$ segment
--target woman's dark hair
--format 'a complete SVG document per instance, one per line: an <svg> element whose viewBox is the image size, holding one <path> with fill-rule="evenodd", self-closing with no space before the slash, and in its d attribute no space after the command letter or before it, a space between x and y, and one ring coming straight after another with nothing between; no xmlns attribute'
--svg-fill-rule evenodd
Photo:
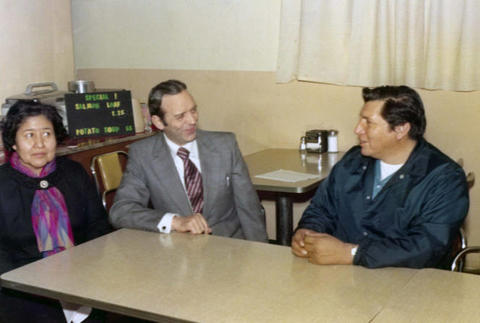
<svg viewBox="0 0 480 323"><path fill-rule="evenodd" d="M176 80L170 80L160 83L152 88L149 94L148 105L151 116L157 115L165 124L164 116L164 112L162 108L162 99L164 95L174 95L182 92L187 89L186 84L180 81Z"/></svg>
<svg viewBox="0 0 480 323"><path fill-rule="evenodd" d="M384 101L384 103L381 114L384 119L388 122L392 130L397 126L409 122L411 127L408 134L411 139L418 140L422 138L424 134L426 126L426 121L424 107L421 99L417 92L408 86L382 86L374 88L363 88L363 98L365 103L377 100Z"/></svg>
<svg viewBox="0 0 480 323"><path fill-rule="evenodd" d="M5 149L10 152L14 152L13 145L15 146L16 134L21 125L27 118L42 115L44 116L52 123L57 143L61 143L66 137L67 133L62 121L62 118L59 114L54 106L44 104L34 101L18 101L12 106L10 108L5 118L1 124L2 134L2 138Z"/></svg>

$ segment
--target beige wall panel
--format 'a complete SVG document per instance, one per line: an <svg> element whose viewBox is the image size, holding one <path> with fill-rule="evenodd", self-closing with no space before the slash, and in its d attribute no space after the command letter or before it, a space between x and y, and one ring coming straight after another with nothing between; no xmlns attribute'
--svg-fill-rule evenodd
<svg viewBox="0 0 480 323"><path fill-rule="evenodd" d="M161 81L171 78L175 78L185 81L199 106L201 127L207 129L232 131L236 133L243 154L248 154L266 148L298 148L299 138L307 129L339 129L339 148L344 151L356 143L356 137L353 132L362 103L361 88L299 82L284 84L275 84L275 74L270 72L183 71L108 69L86 69L78 71L78 77L95 81L97 87L120 87L132 90L133 96L144 102L151 87ZM466 171L473 171L480 177L480 157L478 144L475 140L480 137L480 129L477 125L480 119L480 92L455 92L418 90L425 103L428 124L426 135L427 139L454 159L464 158ZM480 245L480 190L477 183L471 191L471 211L466 223L470 243ZM274 205L270 202L265 202L268 216L268 231L270 237L274 237ZM303 203L295 207L295 224L307 204Z"/></svg>
<svg viewBox="0 0 480 323"><path fill-rule="evenodd" d="M0 0L0 35L2 46L0 54L0 101L4 102L6 97L22 93L29 83L52 81L56 83L60 89L66 90L68 81L74 78L72 30L71 25L71 10L70 1L60 0L41 1L21 0Z"/></svg>
<svg viewBox="0 0 480 323"><path fill-rule="evenodd" d="M271 71L275 70L278 41L279 20L281 0L248 0L236 1L214 0L100 0L91 1L81 0L72 0L75 47L75 67L80 68L137 68L215 70L242 70Z"/></svg>
<svg viewBox="0 0 480 323"><path fill-rule="evenodd" d="M356 122L362 104L360 88L331 86L301 82L286 84L275 84L275 73L267 72L187 71L135 70L109 69L79 69L76 77L95 81L97 87L116 87L130 89L133 96L145 103L150 88L159 82L171 78L175 78L185 81L196 100L200 110L200 126L206 129L225 130L236 132L243 153L248 154L269 147L298 147L300 137L309 129L339 129L339 149L346 149L354 144L356 140L352 130Z"/></svg>

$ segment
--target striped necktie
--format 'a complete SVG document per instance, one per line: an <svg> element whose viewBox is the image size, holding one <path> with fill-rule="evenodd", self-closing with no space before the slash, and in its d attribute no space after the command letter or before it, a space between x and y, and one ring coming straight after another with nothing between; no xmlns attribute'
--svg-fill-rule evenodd
<svg viewBox="0 0 480 323"><path fill-rule="evenodd" d="M177 155L183 160L184 168L184 177L187 194L188 196L194 213L202 213L203 205L203 190L201 173L200 173L195 165L189 158L189 152L186 148L180 147L177 152Z"/></svg>

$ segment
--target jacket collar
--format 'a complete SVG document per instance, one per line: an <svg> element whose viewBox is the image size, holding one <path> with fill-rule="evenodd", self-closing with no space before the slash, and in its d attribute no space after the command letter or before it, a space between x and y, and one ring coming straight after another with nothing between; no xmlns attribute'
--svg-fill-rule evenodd
<svg viewBox="0 0 480 323"><path fill-rule="evenodd" d="M166 153L170 154L169 148L164 136L165 136L163 132L159 132L155 137L155 142L153 148L152 154L153 158L165 158ZM215 147L209 143L205 131L197 129L197 135L196 139L200 157L200 161L202 162L202 155L207 155L212 152L216 151Z"/></svg>
<svg viewBox="0 0 480 323"><path fill-rule="evenodd" d="M423 177L427 174L429 165L429 160L431 156L431 152L427 149L429 145L424 138L420 138L417 142L416 146L410 155L405 164L402 168L404 172L409 174L413 177Z"/></svg>
<svg viewBox="0 0 480 323"><path fill-rule="evenodd" d="M429 168L429 163L431 152L428 148L429 144L425 139L422 138L418 140L416 145L408 158L406 162L397 172L407 173L413 177L423 177L428 172ZM371 157L361 155L359 145L352 149L359 149L360 158L355 158L350 161L352 164L353 174L357 174L362 173L366 170L375 165L376 159Z"/></svg>

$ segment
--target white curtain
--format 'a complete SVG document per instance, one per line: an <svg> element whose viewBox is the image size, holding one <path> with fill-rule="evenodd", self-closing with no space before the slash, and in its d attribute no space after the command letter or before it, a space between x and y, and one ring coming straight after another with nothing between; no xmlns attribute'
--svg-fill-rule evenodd
<svg viewBox="0 0 480 323"><path fill-rule="evenodd" d="M282 11L277 76L277 82L287 82L294 79L326 83L359 86L398 85L404 84L418 88L464 91L480 90L480 0L282 0Z"/></svg>

